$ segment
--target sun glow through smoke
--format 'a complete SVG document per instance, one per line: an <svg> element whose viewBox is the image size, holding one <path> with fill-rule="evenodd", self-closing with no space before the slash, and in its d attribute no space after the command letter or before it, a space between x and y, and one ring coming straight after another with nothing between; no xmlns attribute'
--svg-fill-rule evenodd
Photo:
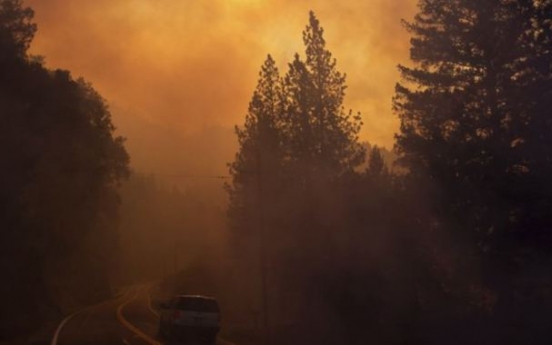
<svg viewBox="0 0 552 345"><path fill-rule="evenodd" d="M241 123L257 78L258 69L267 54L273 54L283 75L295 52L302 54L302 31L306 24L309 10L315 11L324 27L328 47L338 61L338 69L348 74L345 106L362 113L364 124L360 139L391 147L394 134L398 127L398 120L391 112L391 99L398 76L396 65L408 58L408 36L401 26L399 18L411 18L415 9L415 0L373 0L367 1L347 0L339 2L324 0L309 2L286 0L131 0L80 2L27 0L35 10L39 30L32 48L33 52L45 55L48 66L67 68L91 81L110 102L133 116L124 118L118 111L114 115L114 121L131 143L145 135L132 124L139 117L186 134L208 126L221 126L229 128ZM138 158L140 152L132 154Z"/></svg>

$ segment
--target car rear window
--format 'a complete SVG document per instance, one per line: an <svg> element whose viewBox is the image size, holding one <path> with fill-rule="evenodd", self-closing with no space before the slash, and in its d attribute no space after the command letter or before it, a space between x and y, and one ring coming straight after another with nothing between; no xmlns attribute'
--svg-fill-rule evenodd
<svg viewBox="0 0 552 345"><path fill-rule="evenodd" d="M218 304L216 300L203 298L187 297L182 297L177 301L176 309L181 310L193 311L198 312L219 313L219 308Z"/></svg>

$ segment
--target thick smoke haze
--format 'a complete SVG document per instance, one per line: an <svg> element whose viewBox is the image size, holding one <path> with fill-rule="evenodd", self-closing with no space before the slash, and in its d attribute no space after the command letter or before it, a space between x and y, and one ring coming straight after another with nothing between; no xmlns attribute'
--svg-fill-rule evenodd
<svg viewBox="0 0 552 345"><path fill-rule="evenodd" d="M0 344L119 344L139 341L151 344L329 345L440 344L549 344L552 337L552 183L552 120L552 0L42 0L0 0L0 160L7 168L0 171Z"/></svg>
<svg viewBox="0 0 552 345"><path fill-rule="evenodd" d="M306 25L308 10L314 10L325 28L328 46L338 61L338 68L348 74L346 106L362 113L364 124L361 139L379 145L392 146L394 134L398 127L398 120L391 112L391 98L398 75L396 65L407 60L409 39L398 18L411 19L415 11L415 0L330 1L260 0L108 0L87 1L47 0L29 0L25 3L33 8L39 29L31 52L45 56L48 67L68 69L92 82L112 106L115 124L121 134L128 138L127 145L135 168L146 172L167 173L185 172L207 174L227 172L223 162L231 161L235 146L231 128L236 124L241 124L256 81L260 65L268 52L274 56L283 74L287 71L287 64L296 52L302 53L302 31ZM216 147L205 138L213 127L225 135ZM205 157L220 162L213 167L201 163L188 163L195 149L195 157ZM167 145L170 137L178 141Z"/></svg>

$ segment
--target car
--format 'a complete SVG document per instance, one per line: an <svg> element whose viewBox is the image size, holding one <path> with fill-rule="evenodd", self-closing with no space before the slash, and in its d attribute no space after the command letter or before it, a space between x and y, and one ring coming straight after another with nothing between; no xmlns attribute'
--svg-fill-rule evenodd
<svg viewBox="0 0 552 345"><path fill-rule="evenodd" d="M220 312L219 305L216 299L211 297L196 295L178 295L173 298L167 303L160 303L161 307L159 329L159 335L164 338L176 338L180 340L199 340L208 343L215 343L217 335L220 330Z"/></svg>

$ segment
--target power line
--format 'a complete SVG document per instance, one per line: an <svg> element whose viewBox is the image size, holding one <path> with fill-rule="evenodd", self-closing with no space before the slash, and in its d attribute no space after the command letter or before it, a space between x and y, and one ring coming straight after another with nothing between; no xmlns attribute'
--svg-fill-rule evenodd
<svg viewBox="0 0 552 345"><path fill-rule="evenodd" d="M190 174L170 174L152 173L144 174L142 175L158 177L181 178L186 178L209 179L232 179L234 176L226 175L212 175ZM260 175L263 173L256 171L241 171L241 174L250 175ZM262 175L271 175L276 173L265 173Z"/></svg>
<svg viewBox="0 0 552 345"><path fill-rule="evenodd" d="M175 178L206 179L228 179L232 178L231 176L227 175L203 175L181 174L167 174L152 173L148 174L144 174L148 176L163 177Z"/></svg>

